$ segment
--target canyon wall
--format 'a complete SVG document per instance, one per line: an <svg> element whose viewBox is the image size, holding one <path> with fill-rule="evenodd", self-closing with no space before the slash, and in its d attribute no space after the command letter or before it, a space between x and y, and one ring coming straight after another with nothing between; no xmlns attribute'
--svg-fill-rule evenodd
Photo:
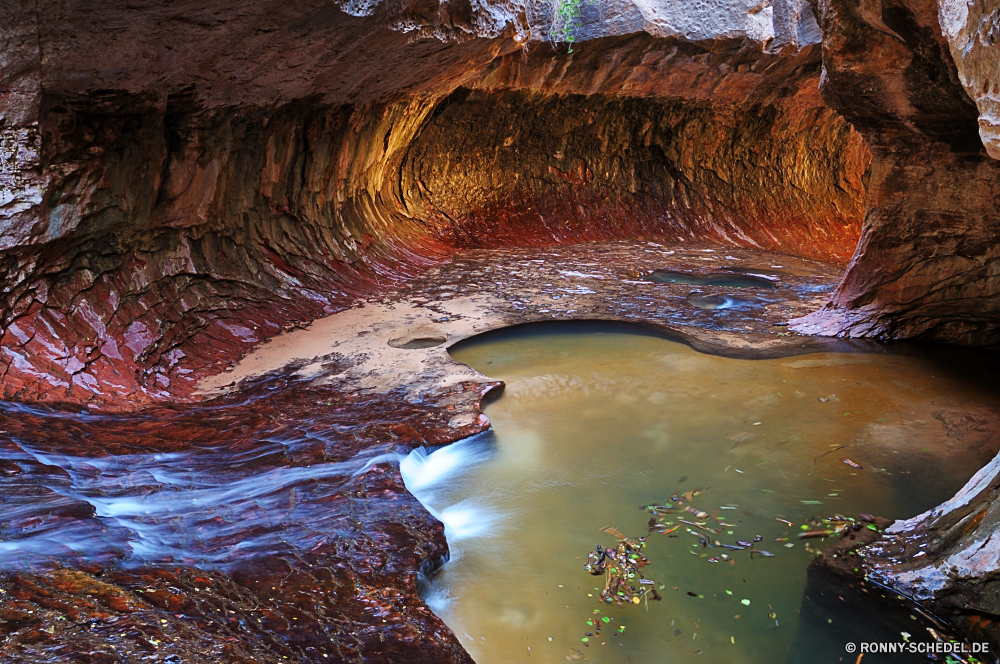
<svg viewBox="0 0 1000 664"><path fill-rule="evenodd" d="M648 33L614 36L636 26L628 21L584 22L579 31L587 46L571 53L539 41L545 4L314 3L290 8L281 3L134 6L114 3L96 9L84 2L43 3L7 17L2 83L3 201L0 211L0 266L5 286L0 301L2 394L5 399L74 403L119 410L191 397L196 378L219 372L266 337L399 285L457 248L566 242L648 234L680 239L707 238L846 263L861 231L868 152L859 135L819 97L820 48L812 42L804 4L777 15L787 34L778 38L740 3L719 5L720 21L696 43L682 36L691 23L657 18L671 3L622 3L618 17L638 12Z"/></svg>
<svg viewBox="0 0 1000 664"><path fill-rule="evenodd" d="M953 0L939 0L939 18L941 29L948 41L951 54L958 70L959 78L965 90L976 103L979 111L979 133L987 152L995 159L1000 159L1000 4L994 0L970 3Z"/></svg>
<svg viewBox="0 0 1000 664"><path fill-rule="evenodd" d="M386 293L461 248L536 245L641 236L719 241L847 264L847 274L827 307L796 324L800 332L982 344L998 341L999 164L997 155L997 3L912 0L677 3L671 0L613 0L585 5L571 49L544 41L553 29L547 3L527 0L392 0L94 3L77 0L27 0L9 3L0 14L0 378L3 399L125 410L193 399L196 379L222 371L260 342L280 331ZM993 469L986 469L950 518L907 524L919 544L945 533L935 561L994 551ZM977 620L995 617L995 558L986 556L941 579L884 574L885 581L966 608ZM408 568L405 616L415 615L412 567L442 547L441 529L412 536L423 547L398 559ZM398 646L429 661L464 657L455 639L444 633ZM394 476L379 491L405 495ZM46 601L55 592L27 579ZM393 525L373 524L378 540ZM362 654L381 648L374 635Z"/></svg>
<svg viewBox="0 0 1000 664"><path fill-rule="evenodd" d="M452 15L447 7L345 7L260 2L216 7L169 3L140 8L112 2L98 10L87 3L56 3L6 19L18 30L8 29L0 123L3 133L3 206L0 215L0 269L5 285L1 300L3 398L73 402L123 410L190 393L196 375L217 372L262 340L290 326L338 310L358 298L392 287L447 254L444 247L401 209L392 189L391 174L434 101L525 36L515 14L500 4L482 12Z"/></svg>
<svg viewBox="0 0 1000 664"><path fill-rule="evenodd" d="M989 57L978 54L987 49L996 58L996 45L976 47L968 61L963 50L955 60L940 25L937 5L923 0L854 3L826 0L816 3L823 32L824 98L863 135L874 156L863 235L845 278L827 307L794 325L798 332L884 338L916 338L964 344L992 344L1000 340L1000 242L1000 163L990 157L982 141L992 145L987 132L980 141L979 109L966 93L956 61L971 72ZM993 95L990 81L976 78L976 87Z"/></svg>
<svg viewBox="0 0 1000 664"><path fill-rule="evenodd" d="M842 263L852 256L860 231L869 154L858 133L824 105L818 94L819 46L766 53L756 44L728 38L694 44L676 39L637 35L589 41L569 58L544 47L496 59L470 88L458 91L442 103L409 152L403 189L424 192L422 217L454 219L462 231L451 235L458 246L497 246L655 234L679 241L698 239L765 248Z"/></svg>
<svg viewBox="0 0 1000 664"><path fill-rule="evenodd" d="M830 304L792 326L802 332L888 338L916 338L966 344L991 344L1000 340L997 315L1000 307L1000 170L996 140L997 25L1000 9L996 3L910 0L854 3L820 0L815 5L823 31L823 97L862 134L873 156L864 231L853 259ZM901 593L955 626L971 642L988 642L994 653L1000 642L1000 606L996 598L1000 571L995 540L1000 520L996 510L1000 470L996 459L980 471L953 499L915 518L895 523L879 541L858 551L858 558L825 559L823 563L850 575L860 575ZM973 416L946 422L947 436L960 440L985 426Z"/></svg>

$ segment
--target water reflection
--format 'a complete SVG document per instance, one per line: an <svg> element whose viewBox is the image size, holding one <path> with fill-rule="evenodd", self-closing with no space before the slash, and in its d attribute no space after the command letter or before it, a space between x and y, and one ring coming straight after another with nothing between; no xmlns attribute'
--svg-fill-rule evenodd
<svg viewBox="0 0 1000 664"><path fill-rule="evenodd" d="M701 275L690 273L661 270L657 270L644 277L644 280L660 283L667 283L734 288L755 288L774 289L775 285L771 278L750 274L712 273Z"/></svg>
<svg viewBox="0 0 1000 664"><path fill-rule="evenodd" d="M919 351L810 355L769 360L734 360L700 354L677 342L598 325L577 334L562 326L525 327L476 339L452 349L456 358L508 383L503 397L487 408L496 435L488 453L447 462L448 473L433 481L434 453L414 457L414 493L437 514L461 505L465 525L489 514L480 532L449 540L452 558L433 581L430 601L479 663L563 660L567 656L605 662L736 661L740 662L839 661L843 647L808 658L809 643L828 650L847 633L877 641L897 638L893 619L871 624L842 601L809 609L806 568L821 542L796 538L808 516L872 512L895 518L911 516L946 499L997 451L998 398L982 369L983 356L955 351L943 362ZM582 570L588 550L615 542L600 530L610 524L631 537L647 534L649 513L637 508L694 488L705 488L690 506L710 516L687 518L704 524L721 543L761 540L759 547L774 553L774 558L740 555L713 563L721 549L704 549L705 531L671 516L667 526L649 535L645 576L662 584L663 601L624 609L597 603L602 582ZM592 638L595 608L628 627L625 633ZM960 433L948 428L959 422L976 421Z"/></svg>

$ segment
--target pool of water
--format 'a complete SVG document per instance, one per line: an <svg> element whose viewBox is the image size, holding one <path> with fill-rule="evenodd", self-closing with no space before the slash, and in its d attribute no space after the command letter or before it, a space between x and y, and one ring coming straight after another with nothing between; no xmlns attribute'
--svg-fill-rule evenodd
<svg viewBox="0 0 1000 664"><path fill-rule="evenodd" d="M761 276L754 276L760 273L733 274L720 272L701 275L691 273L661 270L657 270L646 276L645 280L660 283L666 283L734 288L758 288L771 289L775 288L775 283L769 278Z"/></svg>
<svg viewBox="0 0 1000 664"><path fill-rule="evenodd" d="M688 295L687 300L691 305L701 309L711 310L724 309L743 306L744 305L753 304L752 300L741 299L730 295L712 294L707 295L699 292L693 292Z"/></svg>
<svg viewBox="0 0 1000 664"><path fill-rule="evenodd" d="M976 372L981 360L960 350L941 357L914 348L852 353L826 353L765 360L728 359L700 353L679 342L610 325L561 326L524 326L479 337L452 347L453 357L507 384L504 394L484 410L494 425L492 431L438 450L414 452L401 466L408 488L445 523L452 557L431 582L426 598L480 664L574 660L602 662L842 662L847 638L898 641L905 628L927 640L922 619L901 613L901 623L876 624L846 602L814 603L834 596L808 579L807 566L824 542L796 537L809 517L866 512L893 518L910 517L947 499L998 450L989 418L995 416L999 397ZM610 526L630 537L647 536L645 577L654 580L662 599L619 608L599 601L604 580L583 570L589 550L617 542L601 530ZM695 512L661 516L650 533L647 506L698 489L688 504ZM703 547L704 529L681 522L702 523L721 544L755 540L774 557L752 556L746 551Z"/></svg>

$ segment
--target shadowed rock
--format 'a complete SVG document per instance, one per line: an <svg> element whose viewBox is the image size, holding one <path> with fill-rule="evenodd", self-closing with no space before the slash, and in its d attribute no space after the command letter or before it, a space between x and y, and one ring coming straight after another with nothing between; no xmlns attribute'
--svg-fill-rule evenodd
<svg viewBox="0 0 1000 664"><path fill-rule="evenodd" d="M752 7L720 0L696 7L660 0L597 2L582 14L574 52L542 42L552 25L547 4L506 0L483 2L235 2L129 4L42 0L6 11L0 31L0 375L3 399L126 411L199 400L198 381L219 374L266 340L304 323L386 295L465 249L531 247L635 238L756 248L851 266L827 309L802 320L797 329L812 333L985 343L1000 339L999 166L982 147L991 150L995 6L977 0L963 19L958 5L921 0L782 2ZM320 548L300 560L272 557L239 575L184 566L110 572L96 568L4 576L6 649L21 661L90 658L112 633L127 633L129 657L147 656L176 637L196 656L238 662L331 654L334 661L464 661L468 656L414 595L416 567L444 551L438 525L422 512L406 523L374 519L352 549ZM341 445L374 447L388 440L451 439L486 427L470 406L481 384L454 403L440 405L432 432L418 432L402 396L373 397L392 417ZM609 286L583 310L563 308L566 316L592 314L660 323L659 311ZM974 556L956 605L972 607L978 625L994 620L990 563ZM524 290L499 293L507 323L552 313ZM375 492L343 499L375 509L403 490L384 466ZM954 512L971 533L1000 522L983 487L975 512ZM0 468L4 481L60 474L18 458ZM49 494L54 526L90 518L85 509ZM735 352L779 352L768 343L717 334ZM384 551L399 566L383 578L368 564ZM64 421L71 445L104 449ZM436 335L420 335L398 341L413 354ZM780 317L817 306L789 296ZM956 561L979 548L955 534ZM580 250L599 257L612 250L599 245ZM574 282L574 298L598 292ZM73 628L47 632L58 616ZM687 307L672 317L709 314ZM634 272L653 270L632 256Z"/></svg>

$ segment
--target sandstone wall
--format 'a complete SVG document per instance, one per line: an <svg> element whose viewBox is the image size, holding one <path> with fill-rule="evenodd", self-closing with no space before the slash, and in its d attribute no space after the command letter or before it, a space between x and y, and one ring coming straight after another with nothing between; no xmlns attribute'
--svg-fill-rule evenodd
<svg viewBox="0 0 1000 664"><path fill-rule="evenodd" d="M944 35L948 40L951 53L957 67L960 80L965 90L976 103L979 111L979 130L982 141L991 157L1000 160L1000 3L995 0L982 0L970 3L957 0L939 0L939 23Z"/></svg>
<svg viewBox="0 0 1000 664"><path fill-rule="evenodd" d="M937 6L925 0L887 1L859 4L822 0L816 4L823 29L824 98L861 132L874 157L863 235L847 274L828 307L795 325L799 332L885 338L917 338L964 344L988 344L1000 341L1000 198L1000 164L989 157L978 134L978 108L967 95L939 24Z"/></svg>
<svg viewBox="0 0 1000 664"><path fill-rule="evenodd" d="M3 75L3 205L0 209L0 315L2 394L5 399L61 401L118 409L189 397L196 378L220 371L256 344L284 329L392 288L459 247L534 244L654 234L683 239L704 237L838 261L847 261L860 233L868 153L859 136L818 96L819 48L795 41L808 32L804 6L778 11L788 35L758 30L759 11L742 3L723 3L700 44L675 36L601 36L591 15L579 29L593 38L572 54L541 41L546 15L538 3L305 3L101 5L53 1L9 15ZM674 3L622 3L621 17L638 12L650 32L677 36L688 24L656 19ZM611 20L606 32L624 32L625 23Z"/></svg>
<svg viewBox="0 0 1000 664"><path fill-rule="evenodd" d="M633 36L589 41L572 56L556 55L545 47L496 59L479 79L441 104L411 150L403 180L405 191L423 192L425 218L455 220L461 231L442 226L461 247L605 238L656 233L682 241L698 238L771 249L836 262L847 262L855 250L864 208L865 180L870 157L859 134L824 104L818 93L819 47L766 53L755 43L725 39L695 44L676 39Z"/></svg>
<svg viewBox="0 0 1000 664"><path fill-rule="evenodd" d="M419 100L369 106L362 111L347 106L244 109L238 113L187 112L181 104L166 113L136 109L133 98L125 98L121 113L96 115L64 105L48 110L47 146L57 152L51 159L73 163L72 174L46 190L50 217L74 216L73 229L46 243L10 249L1 260L9 286L4 296L4 396L106 403L126 398L130 407L189 393L196 375L218 371L255 344L294 323L330 313L358 298L396 285L444 255L444 248L400 211L385 176L431 106Z"/></svg>
<svg viewBox="0 0 1000 664"><path fill-rule="evenodd" d="M95 3L78 0L18 0L0 11L0 379L3 399L59 401L117 410L191 398L194 379L219 371L262 340L286 328L391 289L461 247L541 244L653 234L679 239L705 238L851 263L829 307L799 324L802 332L979 343L998 341L999 164L996 160L996 4L922 0L713 1L615 0L586 6L573 52L545 42L551 19L544 3L514 0L390 0ZM972 500L926 532L978 523L945 542L939 558L961 562L994 536L993 470L986 470ZM974 560L964 578L983 580L963 595L942 590L980 615L995 616L995 558ZM445 633L427 658L462 657L456 642Z"/></svg>

